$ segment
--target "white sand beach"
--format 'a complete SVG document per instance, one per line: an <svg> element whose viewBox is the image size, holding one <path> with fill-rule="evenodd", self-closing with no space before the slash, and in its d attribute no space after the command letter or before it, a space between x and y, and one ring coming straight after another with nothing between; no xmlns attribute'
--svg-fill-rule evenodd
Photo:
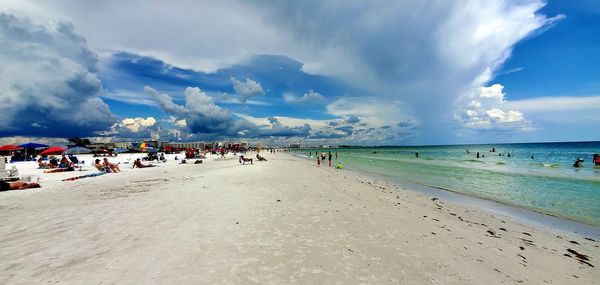
<svg viewBox="0 0 600 285"><path fill-rule="evenodd" d="M382 180L345 170L337 170L283 153L263 154L270 161L241 165L234 156L224 160L207 159L201 164L179 164L172 159L154 168L132 169L130 164L122 164L123 172L73 181L59 181L64 178L94 172L88 164L89 171L49 174L22 165L21 174L38 176L42 189L0 192L0 230L1 284L280 284L598 284L600 249L597 239L575 233L561 232L537 227L500 215L438 199Z"/></svg>

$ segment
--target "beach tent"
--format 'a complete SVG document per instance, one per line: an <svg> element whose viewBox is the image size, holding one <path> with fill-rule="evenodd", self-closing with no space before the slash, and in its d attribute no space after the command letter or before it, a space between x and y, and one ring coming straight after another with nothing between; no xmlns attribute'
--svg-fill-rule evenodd
<svg viewBox="0 0 600 285"><path fill-rule="evenodd" d="M49 147L49 145L42 144L30 142L25 144L20 145L20 147L27 149L45 148Z"/></svg>
<svg viewBox="0 0 600 285"><path fill-rule="evenodd" d="M40 155L45 155L60 154L64 152L67 148L66 147L56 146L52 146L40 153Z"/></svg>
<svg viewBox="0 0 600 285"><path fill-rule="evenodd" d="M45 148L49 147L49 145L36 143L32 142L28 142L30 143L22 144L19 146L22 147L26 150L26 154L29 155L36 155L37 151L36 150L38 149Z"/></svg>
<svg viewBox="0 0 600 285"><path fill-rule="evenodd" d="M22 147L15 145L3 145L5 146L0 146L0 151L13 151L22 149Z"/></svg>
<svg viewBox="0 0 600 285"><path fill-rule="evenodd" d="M83 154L90 153L91 151L90 149L83 147L72 147L74 148L70 148L64 152L66 153L64 154Z"/></svg>

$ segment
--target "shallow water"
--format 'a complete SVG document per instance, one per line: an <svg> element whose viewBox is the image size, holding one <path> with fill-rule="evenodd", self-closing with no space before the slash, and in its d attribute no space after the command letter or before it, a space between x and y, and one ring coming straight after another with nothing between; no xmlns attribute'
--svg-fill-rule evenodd
<svg viewBox="0 0 600 285"><path fill-rule="evenodd" d="M576 143L547 143L437 146L355 148L331 149L332 153L337 151L339 160L347 167L413 183L446 189L452 191L495 201L589 224L600 226L600 168L593 167L592 158L594 153L600 153L600 142L578 142ZM294 153L307 157L311 151L313 159L316 149L296 149ZM578 156L585 160L583 168L576 169L571 165ZM475 157L477 152L481 154L480 158ZM420 157L414 156L417 151ZM493 147L496 151L490 152ZM330 151L326 149L320 151Z"/></svg>

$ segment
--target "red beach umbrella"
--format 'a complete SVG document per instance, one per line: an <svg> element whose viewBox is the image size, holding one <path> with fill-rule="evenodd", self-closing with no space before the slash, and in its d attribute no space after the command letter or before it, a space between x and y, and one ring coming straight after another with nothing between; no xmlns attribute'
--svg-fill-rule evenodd
<svg viewBox="0 0 600 285"><path fill-rule="evenodd" d="M60 154L64 152L64 151L68 149L65 147L57 146L53 146L49 148L40 153L40 155L45 155Z"/></svg>
<svg viewBox="0 0 600 285"><path fill-rule="evenodd" d="M0 151L11 151L18 150L22 149L22 147L15 145L3 145L5 146L0 146Z"/></svg>

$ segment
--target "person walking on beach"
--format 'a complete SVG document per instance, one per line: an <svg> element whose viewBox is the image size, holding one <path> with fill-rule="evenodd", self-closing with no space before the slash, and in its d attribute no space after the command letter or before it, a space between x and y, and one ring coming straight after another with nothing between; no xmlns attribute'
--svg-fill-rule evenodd
<svg viewBox="0 0 600 285"><path fill-rule="evenodd" d="M320 166L321 160L320 162L320 158L321 157L317 156L317 165Z"/></svg>
<svg viewBox="0 0 600 285"><path fill-rule="evenodd" d="M332 157L331 151L329 151L328 154L328 166L331 167L331 163Z"/></svg>

